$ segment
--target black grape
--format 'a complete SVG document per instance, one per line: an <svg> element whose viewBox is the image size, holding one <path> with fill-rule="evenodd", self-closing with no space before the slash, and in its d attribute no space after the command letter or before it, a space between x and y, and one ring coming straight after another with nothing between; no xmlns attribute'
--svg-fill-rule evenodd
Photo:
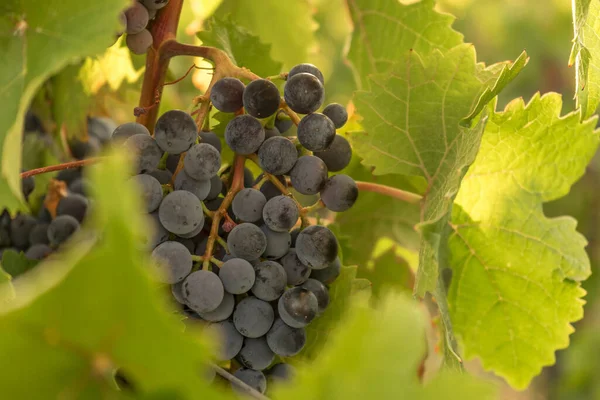
<svg viewBox="0 0 600 400"><path fill-rule="evenodd" d="M48 229L49 225L48 223L37 223L31 230L28 237L30 245L41 244L49 244L49 240L47 234Z"/></svg>
<svg viewBox="0 0 600 400"><path fill-rule="evenodd" d="M81 224L87 212L89 206L89 202L86 197L78 194L71 194L67 196L62 198L59 202L56 209L56 215L70 215L77 219ZM162 188L160 196L162 197Z"/></svg>
<svg viewBox="0 0 600 400"><path fill-rule="evenodd" d="M180 238L189 239L189 238L193 238L200 234L201 233L204 226L202 223L201 225L197 226L194 230L188 233L181 233L176 235L180 237Z"/></svg>
<svg viewBox="0 0 600 400"><path fill-rule="evenodd" d="M127 22L126 27L126 34L136 34L140 32L145 29L148 23L149 19L149 14L147 8L138 2L134 2L131 7L125 10L125 14Z"/></svg>
<svg viewBox="0 0 600 400"><path fill-rule="evenodd" d="M274 319L274 312L272 306L267 302L252 296L242 299L237 305L233 315L233 322L236 328L244 337L257 338L266 334L272 326Z"/></svg>
<svg viewBox="0 0 600 400"><path fill-rule="evenodd" d="M255 281L255 271L251 264L246 260L239 258L233 258L224 262L224 263L219 270L219 276L226 291L233 294L240 294L245 293L251 289Z"/></svg>
<svg viewBox="0 0 600 400"><path fill-rule="evenodd" d="M164 7L168 4L169 0L141 0L142 4L149 10L158 10Z"/></svg>
<svg viewBox="0 0 600 400"><path fill-rule="evenodd" d="M187 152L184 158L184 169L189 176L197 180L208 180L217 173L221 165L221 156L217 149L211 145L206 143L200 143L192 146Z"/></svg>
<svg viewBox="0 0 600 400"><path fill-rule="evenodd" d="M278 309L279 317L289 326L293 328L302 328L309 324L317 315L319 311L319 307L317 298L314 293L307 289L302 287L294 287L285 291L278 301Z"/></svg>
<svg viewBox="0 0 600 400"><path fill-rule="evenodd" d="M348 114L345 108L341 105L337 103L331 103L324 108L322 112L325 115L330 118L330 119L338 129L344 126L348 119Z"/></svg>
<svg viewBox="0 0 600 400"><path fill-rule="evenodd" d="M241 115L232 119L227 125L225 131L225 141L234 152L243 155L247 155L256 152L263 142L265 137L265 133L263 127L257 119L249 115Z"/></svg>
<svg viewBox="0 0 600 400"><path fill-rule="evenodd" d="M262 211L267 201L264 195L258 190L251 188L245 188L236 194L232 203L232 208L236 217L241 220L247 222L258 222L262 217Z"/></svg>
<svg viewBox="0 0 600 400"><path fill-rule="evenodd" d="M143 125L136 122L130 122L119 125L113 132L111 138L112 141L115 142L125 141L132 136L138 134L144 134L150 136L150 133L147 128Z"/></svg>
<svg viewBox="0 0 600 400"><path fill-rule="evenodd" d="M290 247L291 243L291 237L289 232L276 232L263 225L261 229L265 235L267 240L267 247L265 251L261 256L269 260L275 260L280 258L286 254Z"/></svg>
<svg viewBox="0 0 600 400"><path fill-rule="evenodd" d="M63 181L68 184L67 185L72 183L75 180L81 178L82 174L82 172L81 168L75 168L71 169L68 169L60 171L56 176L56 180Z"/></svg>
<svg viewBox="0 0 600 400"><path fill-rule="evenodd" d="M211 90L210 99L214 107L218 110L227 113L232 113L243 107L243 102L242 97L244 92L245 86L239 79L228 77L218 80Z"/></svg>
<svg viewBox="0 0 600 400"><path fill-rule="evenodd" d="M296 242L296 248L297 255L301 262L313 269L319 269L326 268L330 263L334 261L338 254L338 244L334 234L328 228L321 226L316 225L305 228L298 236Z"/></svg>
<svg viewBox="0 0 600 400"><path fill-rule="evenodd" d="M87 121L87 125L88 135L95 138L99 141L101 145L104 145L110 141L112 134L117 127L117 124L111 119L107 117L89 117Z"/></svg>
<svg viewBox="0 0 600 400"><path fill-rule="evenodd" d="M314 155L322 159L330 172L335 172L340 171L346 167L350 163L352 156L352 150L348 141L342 136L336 135L332 143L329 148L323 151L314 153Z"/></svg>
<svg viewBox="0 0 600 400"><path fill-rule="evenodd" d="M284 88L284 98L287 105L294 111L301 114L308 114L315 111L323 104L324 98L324 89L322 84L316 76L309 73L302 72L294 75L288 78Z"/></svg>
<svg viewBox="0 0 600 400"><path fill-rule="evenodd" d="M214 175L210 180L210 190L208 194L206 196L206 200L213 200L218 197L221 192L223 187L223 183L218 175Z"/></svg>
<svg viewBox="0 0 600 400"><path fill-rule="evenodd" d="M150 135L144 134L135 134L127 139L123 145L137 155L137 168L136 173L141 173L145 171L152 170L156 168L162 156L163 152L154 139Z"/></svg>
<svg viewBox="0 0 600 400"><path fill-rule="evenodd" d="M100 142L94 137L88 136L86 140L81 140L76 138L69 140L68 145L69 145L69 149L73 157L79 160L95 155L100 151L101 147Z"/></svg>
<svg viewBox="0 0 600 400"><path fill-rule="evenodd" d="M173 240L184 245L188 250L191 254L194 253L195 245L196 245L192 239L188 238L182 238L178 236L176 236Z"/></svg>
<svg viewBox="0 0 600 400"><path fill-rule="evenodd" d="M143 202L145 206L146 212L150 213L158 209L163 197L163 193L161 185L157 179L152 176L145 174L133 176L131 179L136 185L142 196ZM71 196L63 198L61 202L66 199Z"/></svg>
<svg viewBox="0 0 600 400"><path fill-rule="evenodd" d="M324 186L328 176L328 171L324 162L320 158L313 156L307 155L299 158L290 173L291 184L299 193L307 195L317 194Z"/></svg>
<svg viewBox="0 0 600 400"><path fill-rule="evenodd" d="M41 260L45 258L54 251L48 245L44 244L34 244L23 254L27 259L34 260Z"/></svg>
<svg viewBox="0 0 600 400"><path fill-rule="evenodd" d="M143 29L142 31L136 34L128 34L126 37L126 43L127 47L131 50L131 52L138 55L142 55L146 53L153 43L153 38L151 33L147 29Z"/></svg>
<svg viewBox="0 0 600 400"><path fill-rule="evenodd" d="M247 113L257 118L265 118L271 116L278 110L280 102L280 95L277 86L271 81L264 79L258 79L249 83L246 87L243 94L243 105Z"/></svg>
<svg viewBox="0 0 600 400"><path fill-rule="evenodd" d="M328 290L323 283L315 279L310 278L300 286L308 290L314 294L318 302L318 314L322 313L327 307L329 305L330 299Z"/></svg>
<svg viewBox="0 0 600 400"><path fill-rule="evenodd" d="M294 229L290 232L291 236L291 247L295 247L295 243L298 235L302 229L299 227Z"/></svg>
<svg viewBox="0 0 600 400"><path fill-rule="evenodd" d="M18 214L10 223L10 236L11 242L13 246L18 248L24 250L29 246L29 236L31 232L37 224L36 219L29 215L25 214Z"/></svg>
<svg viewBox="0 0 600 400"><path fill-rule="evenodd" d="M269 200L274 197L282 194L281 190L276 186L269 180L268 180L261 185L260 190L265 196L267 200ZM283 186L287 188L287 183L285 177L281 176L277 176L277 179L280 181Z"/></svg>
<svg viewBox="0 0 600 400"><path fill-rule="evenodd" d="M275 126L281 134L283 134L289 130L293 125L293 123L291 120L284 111L280 110L277 114L277 118L275 120Z"/></svg>
<svg viewBox="0 0 600 400"><path fill-rule="evenodd" d="M221 153L222 149L222 147L220 139L215 133L211 132L200 131L199 134L201 143L205 143L209 144L214 147Z"/></svg>
<svg viewBox="0 0 600 400"><path fill-rule="evenodd" d="M198 314L203 320L213 322L223 321L227 319L232 315L234 308L235 304L235 300L233 295L229 293L224 293L223 299L221 303L215 310L208 312L199 312Z"/></svg>
<svg viewBox="0 0 600 400"><path fill-rule="evenodd" d="M335 127L332 121L326 116L320 113L315 113L307 115L303 118L298 125L297 133L298 141L308 150L317 152L326 150L332 143L336 134Z"/></svg>
<svg viewBox="0 0 600 400"><path fill-rule="evenodd" d="M209 330L215 332L220 340L220 350L217 356L220 361L226 361L234 358L238 354L242 347L244 338L238 331L231 321L227 320L209 325Z"/></svg>
<svg viewBox="0 0 600 400"><path fill-rule="evenodd" d="M198 133L197 127L193 118L187 112L180 110L171 110L166 112L158 118L154 131L155 139L159 147L170 154L179 154L188 150L195 143Z"/></svg>
<svg viewBox="0 0 600 400"><path fill-rule="evenodd" d="M356 202L359 193L358 188L354 180L347 175L340 174L329 178L320 194L322 201L329 210L337 212L342 212L348 210Z"/></svg>
<svg viewBox="0 0 600 400"><path fill-rule="evenodd" d="M91 186L88 180L84 178L80 178L73 181L69 186L68 184L68 188L70 192L75 194L79 194L85 197L86 196L90 194L90 190Z"/></svg>
<svg viewBox="0 0 600 400"><path fill-rule="evenodd" d="M297 257L296 250L292 248L279 261L283 267L286 272L287 280L287 285L299 285L303 283L308 279L311 274L311 269L307 266L302 263Z"/></svg>
<svg viewBox="0 0 600 400"><path fill-rule="evenodd" d="M79 229L80 225L78 221L73 217L69 215L62 215L56 217L50 224L48 228L48 235L49 241L51 246L55 247L61 244L67 240L73 234Z"/></svg>
<svg viewBox="0 0 600 400"><path fill-rule="evenodd" d="M315 269L312 270L310 276L311 279L315 279L327 285L333 283L337 278L340 274L341 268L341 262L338 256L336 259L325 268L317 270Z"/></svg>
<svg viewBox="0 0 600 400"><path fill-rule="evenodd" d="M243 366L255 370L264 370L273 362L275 355L269 347L264 336L259 338L245 338L241 349L236 358Z"/></svg>
<svg viewBox="0 0 600 400"><path fill-rule="evenodd" d="M267 372L267 376L271 381L278 382L287 382L291 380L296 374L296 370L292 365L285 363L279 363L272 366Z"/></svg>
<svg viewBox="0 0 600 400"><path fill-rule="evenodd" d="M265 250L267 245L265 236L259 227L250 223L243 223L234 227L229 234L227 239L227 243L231 254L238 258L242 258L248 261L253 261L258 259Z"/></svg>
<svg viewBox="0 0 600 400"><path fill-rule="evenodd" d="M234 372L234 376L236 377L246 384L260 393L264 394L266 390L267 383L266 382L266 378L261 371L257 371L252 369L241 368ZM235 383L231 381L231 387L238 393L243 395L247 395L247 389L240 387Z"/></svg>
<svg viewBox="0 0 600 400"><path fill-rule="evenodd" d="M172 284L182 281L186 276L190 274L193 264L192 257L188 249L181 243L174 241L166 241L155 248L152 252L152 256L156 262L156 270L158 278L161 282Z"/></svg>
<svg viewBox="0 0 600 400"><path fill-rule="evenodd" d="M200 200L205 200L209 194L211 190L211 180L198 180L191 177L184 170L180 170L175 178L174 185L174 189L177 190L187 191L193 194Z"/></svg>
<svg viewBox="0 0 600 400"><path fill-rule="evenodd" d="M182 288L183 293L186 303L190 308L198 313L204 313L214 311L222 303L225 293L222 283L218 276L210 271L199 270L190 274L184 281Z"/></svg>
<svg viewBox="0 0 600 400"><path fill-rule="evenodd" d="M265 126L265 140L266 140L272 137L276 137L281 136L279 131L276 127L270 128L266 128Z"/></svg>
<svg viewBox="0 0 600 400"><path fill-rule="evenodd" d="M21 190L25 198L27 199L31 193L32 193L35 188L35 181L33 176L28 176L30 177L23 178L21 181Z"/></svg>
<svg viewBox="0 0 600 400"><path fill-rule="evenodd" d="M281 265L274 261L264 261L255 266L256 280L251 290L253 295L264 301L273 301L280 297L284 291L287 283L287 279L285 271Z"/></svg>
<svg viewBox="0 0 600 400"><path fill-rule="evenodd" d="M299 353L306 343L306 333L304 328L293 328L285 324L282 319L276 319L266 336L268 345L274 353L282 357L290 357Z"/></svg>
<svg viewBox="0 0 600 400"><path fill-rule="evenodd" d="M155 178L161 185L164 185L169 184L172 178L173 174L169 170L155 169L153 170L147 171L146 174L151 176Z"/></svg>
<svg viewBox="0 0 600 400"><path fill-rule="evenodd" d="M159 208L159 217L162 224L168 231L178 235L184 234L188 234L196 230L199 226L202 227L204 222L204 215L200 200L193 194L184 190L175 190L164 197Z"/></svg>
<svg viewBox="0 0 600 400"><path fill-rule="evenodd" d="M173 296L177 302L183 305L185 305L185 300L183 296L182 286L183 284L183 280L179 282L171 285L171 292Z"/></svg>
<svg viewBox="0 0 600 400"><path fill-rule="evenodd" d="M288 139L281 136L276 136L265 140L258 151L258 156L261 167L265 172L275 175L280 175L287 174L293 167L298 157L298 152L294 144Z"/></svg>
<svg viewBox="0 0 600 400"><path fill-rule="evenodd" d="M324 78L321 72L317 67L312 64L307 63L303 63L295 66L289 71L288 76L288 80L295 75L299 73L308 73L313 75L317 77L320 82L324 85Z"/></svg>
<svg viewBox="0 0 600 400"><path fill-rule="evenodd" d="M161 223L157 211L152 213L148 214L149 219L148 220L151 229L146 229L143 231L144 237L141 238L143 247L151 250L155 248L155 247L169 239L169 232L165 229Z"/></svg>
<svg viewBox="0 0 600 400"><path fill-rule="evenodd" d="M180 159L180 155L178 154L176 155L169 155L167 156L166 165L167 170L174 174L176 172Z"/></svg>
<svg viewBox="0 0 600 400"><path fill-rule="evenodd" d="M266 225L272 230L278 232L286 232L292 229L296 223L299 217L299 212L296 203L289 197L281 195L268 200L263 209L263 218Z"/></svg>

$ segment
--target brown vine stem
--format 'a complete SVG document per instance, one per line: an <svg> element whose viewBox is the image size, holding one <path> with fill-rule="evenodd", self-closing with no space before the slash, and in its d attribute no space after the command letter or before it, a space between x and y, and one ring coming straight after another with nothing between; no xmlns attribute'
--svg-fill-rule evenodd
<svg viewBox="0 0 600 400"><path fill-rule="evenodd" d="M244 171L245 157L236 154L234 161L232 182L229 191L218 209L214 213L212 221L211 228L208 240L202 269L208 270L210 264L210 260L213 256L214 244L218 237L219 225L222 218L227 212L227 210L236 194L244 188Z"/></svg>
<svg viewBox="0 0 600 400"><path fill-rule="evenodd" d="M422 196L414 193L409 192L399 189L388 186L375 183L369 182L356 181L357 186L360 191L365 191L377 193L401 200L410 203L414 204L418 203L422 200Z"/></svg>
<svg viewBox="0 0 600 400"><path fill-rule="evenodd" d="M59 171L67 169L76 168L84 166L93 164L99 162L105 158L103 157L96 157L83 160L72 161L70 162L54 165L43 167L22 172L19 176L23 179L28 177L46 173Z"/></svg>
<svg viewBox="0 0 600 400"><path fill-rule="evenodd" d="M282 102L282 104L280 106L281 109L285 111L292 121L297 127L300 122L300 117L292 110L289 107L285 102Z"/></svg>

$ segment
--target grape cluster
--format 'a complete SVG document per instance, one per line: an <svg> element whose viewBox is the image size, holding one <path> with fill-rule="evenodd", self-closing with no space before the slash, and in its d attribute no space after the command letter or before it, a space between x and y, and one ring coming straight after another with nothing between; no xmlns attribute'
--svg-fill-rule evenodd
<svg viewBox="0 0 600 400"><path fill-rule="evenodd" d="M135 54L141 55L146 53L153 43L153 38L148 28L148 24L155 18L158 11L167 5L168 0L138 0L130 7L125 10L120 16L120 20L123 30L120 34L127 33L125 41L128 48Z"/></svg>

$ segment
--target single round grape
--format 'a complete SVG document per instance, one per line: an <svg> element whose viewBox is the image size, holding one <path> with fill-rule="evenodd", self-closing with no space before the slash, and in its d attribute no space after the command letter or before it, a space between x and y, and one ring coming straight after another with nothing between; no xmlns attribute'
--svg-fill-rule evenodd
<svg viewBox="0 0 600 400"><path fill-rule="evenodd" d="M151 176L155 178L161 185L164 185L169 184L172 178L173 174L169 170L155 169L153 170L147 171L146 174Z"/></svg>
<svg viewBox="0 0 600 400"><path fill-rule="evenodd" d="M221 192L223 187L223 183L218 175L214 175L210 180L210 190L208 194L206 196L206 200L213 200L217 198Z"/></svg>
<svg viewBox="0 0 600 400"><path fill-rule="evenodd" d="M336 134L335 127L332 121L325 115L318 113L314 113L306 116L298 123L297 135L299 142L308 150L316 152L326 150L332 143Z"/></svg>
<svg viewBox="0 0 600 400"><path fill-rule="evenodd" d="M314 153L314 155L322 159L325 163L329 172L335 172L340 171L346 167L350 163L352 156L352 150L348 141L342 136L336 135L332 143L329 148L323 151Z"/></svg>
<svg viewBox="0 0 600 400"><path fill-rule="evenodd" d="M259 338L245 338L242 348L236 358L243 366L255 370L264 370L273 362L275 355L271 350L268 345L264 336Z"/></svg>
<svg viewBox="0 0 600 400"><path fill-rule="evenodd" d="M182 287L183 293L186 303L190 308L198 313L204 313L214 311L222 303L225 292L221 281L217 275L209 271L199 270L192 273L185 278L184 283Z"/></svg>
<svg viewBox="0 0 600 400"><path fill-rule="evenodd" d="M265 133L263 128L259 121L250 115L241 115L232 119L227 125L225 131L225 140L229 147L236 153L243 155L251 154L257 151L263 142L265 137Z"/></svg>
<svg viewBox="0 0 600 400"><path fill-rule="evenodd" d="M318 301L314 293L309 290L302 287L294 287L285 291L278 301L278 309L279 317L289 326L293 328L301 328L306 326L317 316L319 309Z"/></svg>
<svg viewBox="0 0 600 400"><path fill-rule="evenodd" d="M265 128L265 140L266 140L272 137L278 137L282 135L280 134L279 130L275 127L271 128Z"/></svg>
<svg viewBox="0 0 600 400"><path fill-rule="evenodd" d="M338 244L334 234L328 228L321 226L315 225L306 228L300 232L296 241L296 253L301 262L313 269L321 269L326 268L329 264L335 260L338 254Z"/></svg>
<svg viewBox="0 0 600 400"><path fill-rule="evenodd" d="M27 199L31 193L32 193L35 188L35 180L33 176L28 176L30 177L23 178L21 181L21 190L25 198Z"/></svg>
<svg viewBox="0 0 600 400"><path fill-rule="evenodd" d="M226 361L234 358L238 354L242 347L244 338L237 330L232 321L226 320L220 322L214 323L209 326L209 330L215 332L220 339L219 353L218 353L217 357L219 361Z"/></svg>
<svg viewBox="0 0 600 400"><path fill-rule="evenodd" d="M27 250L24 254L25 257L30 260L41 260L45 258L54 251L48 245L44 244L35 244L30 247Z"/></svg>
<svg viewBox="0 0 600 400"><path fill-rule="evenodd" d="M146 229L143 231L144 237L140 238L144 249L153 249L160 244L168 240L169 238L169 232L165 229L160 221L157 210L155 212L148 214L148 221L150 225L150 229Z"/></svg>
<svg viewBox="0 0 600 400"><path fill-rule="evenodd" d="M329 292L323 283L315 279L310 278L300 286L310 291L314 294L318 302L318 313L321 314L326 309L329 304L330 300Z"/></svg>
<svg viewBox="0 0 600 400"><path fill-rule="evenodd" d="M327 208L328 209L335 212L342 212L351 208L357 200L359 193L356 183L352 178L347 175L340 174L329 178L320 194L321 199Z"/></svg>
<svg viewBox="0 0 600 400"><path fill-rule="evenodd" d="M233 375L249 386L263 395L265 393L267 385L265 376L261 371L257 371L252 369L241 368L236 371ZM231 386L233 390L242 395L247 395L247 389L239 386L235 383L231 381Z"/></svg>
<svg viewBox="0 0 600 400"><path fill-rule="evenodd" d="M138 134L144 134L150 136L150 133L147 128L143 125L136 122L130 122L119 125L113 132L111 138L112 142L121 142L126 140L132 136Z"/></svg>
<svg viewBox="0 0 600 400"><path fill-rule="evenodd" d="M78 194L84 196L84 197L88 196L91 192L91 185L89 181L87 179L83 178L79 178L74 181L69 185L68 186L69 191L74 194Z"/></svg>
<svg viewBox="0 0 600 400"><path fill-rule="evenodd" d="M222 150L221 139L213 132L200 131L199 134L201 143L205 143L209 144L217 149L220 154Z"/></svg>
<svg viewBox="0 0 600 400"><path fill-rule="evenodd" d="M162 224L168 231L178 235L185 234L195 231L198 227L203 225L204 221L204 215L200 200L195 195L188 191L182 190L175 190L164 197L159 207L159 217Z"/></svg>
<svg viewBox="0 0 600 400"><path fill-rule="evenodd" d="M276 319L266 336L268 345L274 353L282 357L290 357L299 353L306 343L306 333L304 328L293 328L289 326L281 319Z"/></svg>
<svg viewBox="0 0 600 400"><path fill-rule="evenodd" d="M112 134L117 127L116 122L110 118L106 117L89 117L87 120L87 127L88 135L95 138L99 141L101 145L104 145L110 141Z"/></svg>
<svg viewBox="0 0 600 400"><path fill-rule="evenodd" d="M188 249L181 243L174 241L166 241L155 248L152 252L152 256L156 262L155 266L155 270L159 280L165 283L173 284L181 281L190 274L193 264L192 257Z"/></svg>
<svg viewBox="0 0 600 400"><path fill-rule="evenodd" d="M263 209L263 218L266 225L272 230L278 232L286 232L292 229L296 223L299 217L299 212L295 202L289 197L281 195L268 200Z"/></svg>
<svg viewBox="0 0 600 400"><path fill-rule="evenodd" d="M289 117L283 110L279 110L277 114L277 118L275 120L275 126L281 134L283 134L287 132L293 125L293 123Z"/></svg>
<svg viewBox="0 0 600 400"><path fill-rule="evenodd" d="M158 10L164 7L168 4L169 0L141 0L142 4L149 10Z"/></svg>
<svg viewBox="0 0 600 400"><path fill-rule="evenodd" d="M245 188L236 194L232 203L232 208L236 217L243 221L250 222L258 222L261 218L263 209L267 201L264 195L258 190L251 188Z"/></svg>
<svg viewBox="0 0 600 400"><path fill-rule="evenodd" d="M126 37L126 44L132 53L139 55L145 54L153 44L153 38L151 33L147 29L143 29L142 31L136 34L128 34Z"/></svg>
<svg viewBox="0 0 600 400"><path fill-rule="evenodd" d="M229 77L225 77L216 82L214 86L211 88L210 99L214 107L221 112L232 113L243 107L243 102L242 97L244 92L245 86L239 79Z"/></svg>
<svg viewBox="0 0 600 400"><path fill-rule="evenodd" d="M135 34L139 33L146 28L149 20L149 16L148 9L138 2L134 2L129 8L125 10L125 15L127 20L126 29L126 34Z"/></svg>
<svg viewBox="0 0 600 400"><path fill-rule="evenodd" d="M288 78L284 88L284 98L287 105L294 111L301 114L308 114L314 112L323 104L324 98L324 89L323 85L315 75L303 72L294 75Z"/></svg>
<svg viewBox="0 0 600 400"><path fill-rule="evenodd" d="M219 276L226 291L233 294L240 294L245 293L252 288L255 281L255 271L251 264L246 260L239 258L233 258L224 262L219 271Z"/></svg>
<svg viewBox="0 0 600 400"><path fill-rule="evenodd" d="M201 318L206 321L214 322L223 321L227 319L232 315L234 308L235 304L235 300L233 295L229 293L224 293L223 299L221 303L215 310L208 312L203 313L201 312L198 313Z"/></svg>
<svg viewBox="0 0 600 400"><path fill-rule="evenodd" d="M265 236L258 226L248 223L243 223L234 227L230 232L227 239L227 243L231 254L238 258L242 258L248 261L257 260L265 250L267 245Z"/></svg>
<svg viewBox="0 0 600 400"><path fill-rule="evenodd" d="M311 273L311 269L307 266L302 263L297 257L296 250L292 248L279 261L283 267L286 272L287 284L291 286L299 285L305 282L309 277Z"/></svg>
<svg viewBox="0 0 600 400"><path fill-rule="evenodd" d="M62 198L59 202L56 209L56 215L70 215L77 219L81 223L86 215L89 206L89 202L87 198L81 195L77 194L71 194L67 196ZM162 188L161 190L161 198L162 196Z"/></svg>
<svg viewBox="0 0 600 400"><path fill-rule="evenodd" d="M154 131L155 140L161 149L171 154L179 154L188 150L195 143L198 133L197 127L193 118L187 112L180 110L171 110L166 112L158 118Z"/></svg>
<svg viewBox="0 0 600 400"><path fill-rule="evenodd" d="M265 196L266 199L269 200L274 197L278 196L282 194L281 190L276 186L269 180L261 184L260 190ZM285 177L281 176L277 176L277 178L283 186L287 188L287 183Z"/></svg>
<svg viewBox="0 0 600 400"><path fill-rule="evenodd" d="M258 156L261 167L265 172L275 175L280 175L287 174L293 167L298 157L298 152L294 144L288 139L281 136L276 136L264 141L258 151Z"/></svg>
<svg viewBox="0 0 600 400"><path fill-rule="evenodd" d="M256 280L251 290L253 295L262 300L267 301L271 301L275 300L281 296L285 289L287 281L285 271L281 265L274 261L264 261L255 266Z"/></svg>
<svg viewBox="0 0 600 400"><path fill-rule="evenodd" d="M307 155L299 158L290 173L291 183L295 190L302 194L309 195L317 194L323 187L328 177L328 171L324 162L320 158L313 156Z"/></svg>
<svg viewBox="0 0 600 400"><path fill-rule="evenodd" d="M73 181L82 177L82 169L80 168L74 168L72 169L68 169L60 171L56 176L56 179L60 181L64 181L68 185L72 183Z"/></svg>
<svg viewBox="0 0 600 400"><path fill-rule="evenodd" d="M191 177L187 174L185 170L181 170L175 178L174 185L174 189L177 190L187 191L193 194L200 200L205 200L209 194L211 190L211 180L198 180Z"/></svg>
<svg viewBox="0 0 600 400"><path fill-rule="evenodd" d="M18 214L15 218L10 221L10 236L11 242L13 246L23 250L30 246L29 237L31 232L37 224L36 219L29 215L25 214Z"/></svg>
<svg viewBox="0 0 600 400"><path fill-rule="evenodd" d="M313 75L317 77L320 82L324 85L324 78L321 72L317 67L312 64L307 63L303 63L295 66L289 71L288 76L288 80L295 75L301 73L308 73Z"/></svg>
<svg viewBox="0 0 600 400"><path fill-rule="evenodd" d="M155 177L145 174L140 174L131 178L131 180L136 185L142 196L143 202L146 212L150 213L158 209L163 197L163 193L161 185Z"/></svg>
<svg viewBox="0 0 600 400"><path fill-rule="evenodd" d="M315 279L327 285L333 283L337 278L340 274L341 270L341 262L338 256L336 259L325 268L317 270L315 269L312 270L310 276L311 279Z"/></svg>
<svg viewBox="0 0 600 400"><path fill-rule="evenodd" d="M128 138L124 143L125 147L137 155L137 166L136 173L142 173L146 171L155 169L160 161L163 152L155 141L151 136L144 133L145 134L136 134Z"/></svg>
<svg viewBox="0 0 600 400"><path fill-rule="evenodd" d="M292 365L285 363L279 363L272 366L267 372L267 378L272 381L277 382L288 382L293 379L296 374L296 369Z"/></svg>
<svg viewBox="0 0 600 400"><path fill-rule="evenodd" d="M286 254L290 247L291 243L291 237L289 232L276 232L271 230L267 226L263 225L261 229L265 235L267 240L267 247L265 251L261 256L269 260L274 260L278 259L282 257Z"/></svg>
<svg viewBox="0 0 600 400"><path fill-rule="evenodd" d="M348 120L348 114L346 108L341 105L337 103L331 103L324 108L322 112L325 115L330 118L330 119L334 124L336 129L342 128Z"/></svg>
<svg viewBox="0 0 600 400"><path fill-rule="evenodd" d="M217 173L221 165L221 156L217 149L211 145L206 143L200 143L192 146L187 152L184 158L184 169L189 176L197 180L208 180Z"/></svg>
<svg viewBox="0 0 600 400"><path fill-rule="evenodd" d="M183 280L181 281L171 285L171 291L174 298L179 304L185 305L185 299L183 296L183 292L182 288L183 284Z"/></svg>
<svg viewBox="0 0 600 400"><path fill-rule="evenodd" d="M280 95L277 86L271 81L264 79L258 79L249 83L246 87L243 94L243 105L247 113L256 118L266 118L274 114L278 110L280 103Z"/></svg>
<svg viewBox="0 0 600 400"><path fill-rule="evenodd" d="M80 160L93 156L99 153L101 149L101 145L97 138L89 136L86 139L82 140L75 138L68 141L68 145L72 156L77 159Z"/></svg>
<svg viewBox="0 0 600 400"><path fill-rule="evenodd" d="M48 229L49 225L48 223L38 223L30 230L29 237L29 245L42 244L49 244L49 240L47 234ZM7 235L10 239L10 237L7 231ZM5 246L11 245L10 244L6 245ZM4 231L0 229L0 231Z"/></svg>
<svg viewBox="0 0 600 400"><path fill-rule="evenodd" d="M236 307L233 316L233 322L236 328L244 337L257 338L266 334L272 326L274 319L274 311L270 304L255 297L251 296L241 300Z"/></svg>
<svg viewBox="0 0 600 400"><path fill-rule="evenodd" d="M50 224L48 228L48 236L51 246L55 247L63 243L69 238L79 229L80 225L78 221L73 217L69 215L62 215L56 217Z"/></svg>
<svg viewBox="0 0 600 400"><path fill-rule="evenodd" d="M181 238L185 239L189 239L194 238L201 233L204 227L203 224L198 226L197 226L194 230L188 233L183 233L176 235L179 236Z"/></svg>

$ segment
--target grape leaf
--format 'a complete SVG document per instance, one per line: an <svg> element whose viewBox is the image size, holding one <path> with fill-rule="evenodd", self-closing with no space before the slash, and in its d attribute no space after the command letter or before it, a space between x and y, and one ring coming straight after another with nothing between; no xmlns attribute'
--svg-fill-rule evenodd
<svg viewBox="0 0 600 400"><path fill-rule="evenodd" d="M6 249L2 254L1 264L4 271L14 278L30 270L37 265L40 261L27 259L23 252L19 252L11 249Z"/></svg>
<svg viewBox="0 0 600 400"><path fill-rule="evenodd" d="M235 22L229 17L222 19L217 17L213 17L206 22L206 30L199 32L197 35L202 41L204 45L216 47L225 51L236 65L241 67L245 67L249 69L260 76L268 76L278 74L282 68L282 63L275 61L271 58L271 45L262 43L259 38Z"/></svg>
<svg viewBox="0 0 600 400"><path fill-rule="evenodd" d="M584 249L586 240L575 231L576 221L567 217L549 219L543 214L542 203L564 196L572 185L584 172L598 145L598 132L594 131L596 118L580 123L578 112L559 117L562 104L559 94L549 94L542 97L536 94L526 106L520 98L509 104L504 112L491 113L477 158L464 178L452 212L449 261L454 272L448 297L455 331L461 336L466 358L480 357L485 368L492 370L517 388L525 388L542 367L554 363L554 351L567 347L572 328L570 323L583 317L582 297L585 293L578 282L590 276L590 264Z"/></svg>
<svg viewBox="0 0 600 400"><path fill-rule="evenodd" d="M109 46L119 28L118 13L130 3L126 0L111 0L91 3L74 0L53 0L41 2L34 0L5 0L0 5L0 36L2 40L0 47L0 57L3 61L0 65L0 101L3 105L0 111L0 208L6 207L12 211L25 208L20 188L21 140L24 114L36 91L47 78L58 71L75 58L97 53Z"/></svg>
<svg viewBox="0 0 600 400"><path fill-rule="evenodd" d="M243 27L259 37L262 42L272 44L272 58L283 62L285 68L290 68L298 63L307 62L308 50L315 42L313 28L314 23L309 2L299 1L262 0L259 7L256 3L243 0L229 0L223 2L215 12L216 17L224 18L229 15L236 25ZM288 25L286 21L294 21Z"/></svg>
<svg viewBox="0 0 600 400"><path fill-rule="evenodd" d="M338 328L331 334L332 338L316 360L299 369L297 376L292 383L275 389L273 398L290 399L410 399L414 400L447 398L456 399L495 399L493 387L467 375L444 373L438 375L425 385L420 384L417 372L418 368L426 353L425 320L416 303L405 298L395 295L382 300L380 308L374 310L364 306L354 306L346 315Z"/></svg>
<svg viewBox="0 0 600 400"><path fill-rule="evenodd" d="M600 37L597 32L600 32L600 3L597 1L585 0L573 0L573 19L574 33L573 46L569 62L571 66L574 62L576 66L576 93L577 105L582 109L581 118L585 119L591 116L596 110L600 102Z"/></svg>
<svg viewBox="0 0 600 400"><path fill-rule="evenodd" d="M172 391L181 399L223 399L202 377L203 369L208 367L210 353L207 345L181 332L176 318L166 310L163 299L159 299L156 284L150 281L148 274L149 255L141 250L136 239L147 228L143 224L139 201L132 188L126 184L128 160L122 156L116 156L93 168L92 181L96 193L94 213L89 224L95 231L85 230L60 252L48 258L35 269L14 280L16 299L0 309L0 365L4 373L3 394L6 398L46 399L51 398L122 398L113 387L112 378L114 368L119 367L141 397L160 391ZM8 288L1 286L0 299ZM29 384L34 376L36 385Z"/></svg>
<svg viewBox="0 0 600 400"><path fill-rule="evenodd" d="M78 75L84 62L69 65L64 68L57 74L51 78L52 92L52 98L51 105L53 118L56 123L59 135L70 139L75 138L79 138L83 141L87 141L87 119L92 107L92 99L89 94L84 89L83 82Z"/></svg>

